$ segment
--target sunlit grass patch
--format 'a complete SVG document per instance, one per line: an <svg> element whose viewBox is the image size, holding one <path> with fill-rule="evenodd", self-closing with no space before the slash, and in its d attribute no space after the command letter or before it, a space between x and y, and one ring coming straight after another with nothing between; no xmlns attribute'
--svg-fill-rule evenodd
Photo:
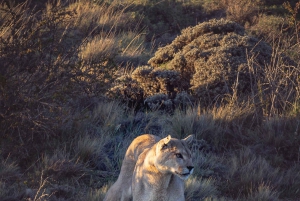
<svg viewBox="0 0 300 201"><path fill-rule="evenodd" d="M113 33L109 33L106 35L102 36L98 36L94 37L89 41L85 44L81 46L81 50L79 54L80 58L88 64L97 64L107 62L107 60L114 58L118 52L119 47L118 49L117 41Z"/></svg>
<svg viewBox="0 0 300 201"><path fill-rule="evenodd" d="M104 1L101 3L95 3L91 1L81 0L76 2L69 5L67 10L74 11L76 14L75 18L73 18L73 22L76 27L82 32L103 31L107 32L115 28L124 27L129 21L124 12L127 6L121 5L117 1L113 1L109 4Z"/></svg>

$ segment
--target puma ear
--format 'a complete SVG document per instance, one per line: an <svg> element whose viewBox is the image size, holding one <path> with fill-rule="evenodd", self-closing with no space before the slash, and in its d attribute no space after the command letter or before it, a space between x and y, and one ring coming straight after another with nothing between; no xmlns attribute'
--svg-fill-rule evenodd
<svg viewBox="0 0 300 201"><path fill-rule="evenodd" d="M161 142L161 150L162 150L168 147L168 144L171 139L171 137L169 134L167 137L162 139Z"/></svg>
<svg viewBox="0 0 300 201"><path fill-rule="evenodd" d="M192 134L188 136L185 138L181 140L185 141L187 144L191 144L194 138L194 135Z"/></svg>
<svg viewBox="0 0 300 201"><path fill-rule="evenodd" d="M163 139L165 144L169 143L170 139L171 141L171 136L169 134L167 137Z"/></svg>

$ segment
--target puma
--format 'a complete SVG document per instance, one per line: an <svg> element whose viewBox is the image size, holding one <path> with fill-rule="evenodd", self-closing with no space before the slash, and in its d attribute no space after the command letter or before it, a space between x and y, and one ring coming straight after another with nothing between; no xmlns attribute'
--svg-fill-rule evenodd
<svg viewBox="0 0 300 201"><path fill-rule="evenodd" d="M170 135L162 139L157 136L149 134L144 134L134 139L127 150L123 161L120 174L116 182L111 186L106 195L104 201L131 201L184 201L184 182L192 173L194 169L190 150L187 145L193 141L193 135L190 135L184 139L171 138Z"/></svg>

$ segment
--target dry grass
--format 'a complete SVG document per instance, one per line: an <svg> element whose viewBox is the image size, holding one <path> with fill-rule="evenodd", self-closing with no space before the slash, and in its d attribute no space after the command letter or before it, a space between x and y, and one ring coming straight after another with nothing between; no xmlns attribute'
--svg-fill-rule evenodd
<svg viewBox="0 0 300 201"><path fill-rule="evenodd" d="M114 36L106 35L108 36L100 36L92 38L91 40L81 47L80 56L79 54L80 57L84 62L93 64L94 63L98 63L107 62L107 60L112 59L117 54L118 50L116 43L117 42L114 38Z"/></svg>
<svg viewBox="0 0 300 201"><path fill-rule="evenodd" d="M211 179L201 179L193 177L191 177L186 181L185 188L185 196L187 201L198 200L203 200L204 198L215 197L218 195L218 192L213 180Z"/></svg>
<svg viewBox="0 0 300 201"><path fill-rule="evenodd" d="M86 0L82 0L72 4L68 6L68 10L76 12L76 18L73 18L74 22L73 22L76 27L82 32L89 32L93 30L101 31L100 30L108 32L114 28L128 26L126 25L129 21L124 12L128 5L121 6L117 1L113 1L109 4L104 3L96 4Z"/></svg>
<svg viewBox="0 0 300 201"><path fill-rule="evenodd" d="M75 1L37 2L33 0L18 4L0 0L0 180L0 200L47 200L51 201L78 200L102 200L108 188L118 176L124 154L131 141L140 134L150 133L163 137L169 134L180 139L189 134L195 134L197 140L192 145L195 168L193 175L187 182L185 194L187 200L296 200L300 197L299 76L299 44L296 27L298 18L292 18L297 10L291 7L287 13L287 18L263 14L258 15L259 1L180 1ZM230 69L221 80L229 78L223 84L227 90L221 97L217 90L207 90L217 95L212 102L208 101L208 107L200 101L204 96L195 97L190 87L201 83L197 79L205 75L201 82L207 84L209 80L216 78L212 83L220 83L220 73L211 71L217 66L224 71ZM183 30L181 36L177 31L190 25L195 25L206 5L210 5L210 13L201 19L208 18L219 12L227 14L227 19L210 21ZM170 41L169 45L158 50L149 62L150 66L143 66L156 48L158 41ZM244 77L233 69L245 70L250 82L244 82ZM249 88L247 97L240 93L241 85ZM249 51L236 52L237 45L245 47ZM258 56L259 52L265 53L269 62L263 62L264 56ZM246 25L245 29L228 18ZM243 52L242 56L236 56L234 61L232 54ZM108 98L109 89L117 91ZM249 31L261 39L246 35ZM168 19L158 19L167 12ZM179 35L172 43L174 33ZM288 22L292 20L296 23L292 26ZM266 40L270 45L263 43L260 39ZM122 99L114 100L117 95ZM237 68L240 63L244 68Z"/></svg>
<svg viewBox="0 0 300 201"><path fill-rule="evenodd" d="M229 162L228 166L231 167L229 171L229 178L233 178L228 181L228 182L225 188L234 189L236 190L232 191L229 190L228 194L235 196L240 197L240 195L246 195L254 193L261 190L261 187L265 185L271 189L273 188L276 189L276 188L283 178L278 169L271 166L269 164L266 160L260 157L256 157L251 151L251 150L246 148L246 149L240 151L240 152L237 156L233 156Z"/></svg>
<svg viewBox="0 0 300 201"><path fill-rule="evenodd" d="M251 24L255 23L255 22L260 10L260 6L264 3L260 0L249 0L251 1L243 0L225 0L217 1L213 0L211 1L204 1L203 5L206 12L212 12L215 10L221 10L225 11L226 17L229 19L237 22L244 25L246 23Z"/></svg>

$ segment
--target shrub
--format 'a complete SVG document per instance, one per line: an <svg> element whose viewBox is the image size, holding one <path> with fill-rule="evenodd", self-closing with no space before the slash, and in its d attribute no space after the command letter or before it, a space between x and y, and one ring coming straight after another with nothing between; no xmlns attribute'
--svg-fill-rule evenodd
<svg viewBox="0 0 300 201"><path fill-rule="evenodd" d="M121 76L116 79L113 87L109 89L109 90L106 94L109 98L115 99L115 98L119 99L124 103L131 108L132 107L140 108L143 104L144 98L144 92L142 88L140 86L133 78L128 75L125 75Z"/></svg>
<svg viewBox="0 0 300 201"><path fill-rule="evenodd" d="M64 47L60 39L66 37L62 25L65 20L63 16L70 16L73 14L66 11L61 7L49 6L47 12L46 11L41 15L36 11L31 11L26 4L20 4L14 7L3 3L1 4L6 12L2 11L6 22L1 24L1 53L0 60L3 65L0 73L3 80L1 91L1 114L3 114L0 122L2 130L1 137L6 141L6 145L14 144L15 148L11 148L9 152L18 152L17 149L25 154L29 152L22 150L24 144L32 143L32 139L45 139L51 135L56 135L52 132L57 125L56 117L52 116L54 112L60 112L56 103L65 100L66 96L62 96L66 91L73 90L67 87L71 80L69 78L76 70L76 68L70 69L70 65L71 61L61 57L60 53ZM74 48L67 48L72 55L75 51ZM64 85L60 84L64 81Z"/></svg>
<svg viewBox="0 0 300 201"><path fill-rule="evenodd" d="M54 3L49 2L38 10L29 6L29 1L16 5L1 0L0 23L0 61L2 66L0 70L0 111L1 143L4 156L11 154L18 157L24 163L42 150L46 149L51 143L46 139L53 139L60 137L69 122L75 122L76 111L69 109L74 107L81 108L91 108L100 95L104 94L109 87L116 69L114 59L120 49L115 31L117 24L121 25L124 21L113 21L121 18L123 11L118 7L112 5L108 9L106 4L98 5L88 1L79 1L75 3L58 1ZM88 23L84 21L85 17L92 20L93 27L85 27ZM107 31L104 27L112 23L116 24ZM114 20L110 19L105 15L112 15ZM45 141L43 145L39 143Z"/></svg>
<svg viewBox="0 0 300 201"><path fill-rule="evenodd" d="M181 35L175 38L172 43L164 47L158 49L153 58L148 61L149 66L141 66L134 70L131 76L134 81L142 90L145 98L160 93L167 95L174 105L177 94L187 94L195 100L199 102L204 106L209 106L213 104L227 103L234 100L250 99L256 105L260 104L264 105L266 113L288 107L287 102L293 102L298 93L297 90L298 83L297 76L299 73L294 62L277 49L273 48L265 42L254 37L246 35L244 28L238 24L228 20L223 19L219 20L211 20L183 30Z"/></svg>
<svg viewBox="0 0 300 201"><path fill-rule="evenodd" d="M183 90L191 90L193 95L207 103L215 102L216 99L223 94L228 94L232 93L233 86L238 81L238 88L239 92L249 91L250 84L250 79L249 70L247 66L247 57L255 54L257 63L260 65L270 62L271 54L271 47L257 39L245 35L244 29L236 23L221 19L223 20L212 20L184 30L181 35L176 38L171 44L158 50L153 58L149 60L149 64L155 66L166 65L166 69L174 69L181 73L181 78L185 84L181 85Z"/></svg>
<svg viewBox="0 0 300 201"><path fill-rule="evenodd" d="M169 100L167 95L163 94L155 94L145 99L145 104L152 110L164 109L170 111L172 111L172 108L173 104L171 100Z"/></svg>
<svg viewBox="0 0 300 201"><path fill-rule="evenodd" d="M144 67L140 67L135 70L132 74L132 78L142 85L141 86L145 92L145 96L153 95L157 93L163 93L172 96L177 89L180 85L178 82L179 82L180 78L180 74L176 71L160 69L159 68L153 69L152 67L146 66Z"/></svg>

